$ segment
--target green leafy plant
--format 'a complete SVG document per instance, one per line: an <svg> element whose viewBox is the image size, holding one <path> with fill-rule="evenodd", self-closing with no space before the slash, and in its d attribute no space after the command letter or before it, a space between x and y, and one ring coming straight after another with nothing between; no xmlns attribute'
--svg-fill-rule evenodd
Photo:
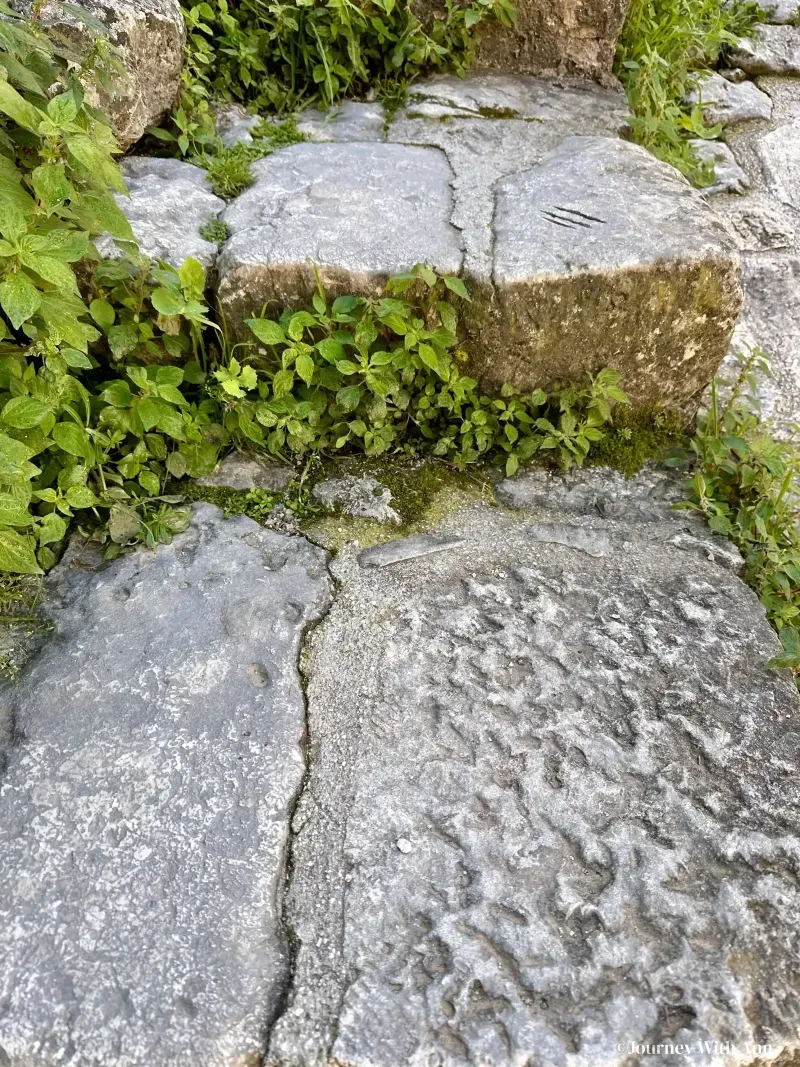
<svg viewBox="0 0 800 1067"><path fill-rule="evenodd" d="M183 7L188 32L181 122L175 116L187 146L208 127L210 100L235 100L252 105L256 110L286 112L315 101L329 105L345 96L358 96L374 93L396 104L409 81L425 71L450 67L462 72L470 62L475 42L475 28L486 19L498 19L507 26L513 23L515 11L512 0L475 0L466 4L445 0L444 15L423 26L410 4L393 0L315 0L303 3L281 3L264 0L202 0ZM188 129L193 120L198 129Z"/></svg>
<svg viewBox="0 0 800 1067"><path fill-rule="evenodd" d="M632 113L629 122L635 140L702 186L713 182L713 169L699 160L689 144L689 138L714 138L722 131L720 127L705 127L701 106L689 107L684 101L694 81L694 72L713 66L724 49L734 45L739 37L748 34L763 16L761 9L750 0L735 0L727 5L714 0L633 0L618 48L615 69L626 90Z"/></svg>
<svg viewBox="0 0 800 1067"><path fill-rule="evenodd" d="M228 148L220 148L215 152L208 152L194 160L207 170L214 192L227 199L237 196L254 181L250 168L251 164L268 156L280 148L306 140L305 136L298 131L295 119L291 117L280 123L262 122L252 130L253 142L237 144Z"/></svg>
<svg viewBox="0 0 800 1067"><path fill-rule="evenodd" d="M687 483L688 498L681 506L701 513L713 531L733 540L745 559L745 578L758 595L785 649L770 665L788 667L800 676L800 460L793 440L777 440L760 421L756 393L759 378L770 371L763 353L756 349L744 362L737 380L730 387L719 381L714 384L709 413L701 418L690 452L695 474Z"/></svg>
<svg viewBox="0 0 800 1067"><path fill-rule="evenodd" d="M552 457L564 468L583 463L593 444L602 439L614 405L627 403L614 371L601 371L585 388L569 387L548 393L540 389L524 394L506 385L497 397L481 393L477 382L459 369L465 357L457 345L458 316L452 300L470 300L461 279L441 276L422 264L411 271L392 278L380 300L345 295L330 302L321 287L313 298L313 310L287 311L277 320L260 317L246 321L259 345L243 344L244 357L231 359L212 374L217 384L212 391L222 410L221 422L236 443L265 448L274 455L360 451L371 457L391 450L428 451L461 467L492 455L502 455L508 475L539 452Z"/></svg>
<svg viewBox="0 0 800 1067"><path fill-rule="evenodd" d="M220 247L227 239L229 235L229 227L222 219L215 218L201 225L199 229L200 236Z"/></svg>

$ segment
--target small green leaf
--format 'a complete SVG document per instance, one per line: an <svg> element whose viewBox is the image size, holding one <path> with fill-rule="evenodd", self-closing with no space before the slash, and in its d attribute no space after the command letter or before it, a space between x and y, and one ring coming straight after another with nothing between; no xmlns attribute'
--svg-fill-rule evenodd
<svg viewBox="0 0 800 1067"><path fill-rule="evenodd" d="M280 325L276 322L265 319L247 319L246 323L257 338L266 345L283 345L287 343L286 335Z"/></svg>
<svg viewBox="0 0 800 1067"><path fill-rule="evenodd" d="M42 302L42 296L30 280L23 274L17 271L6 278L0 285L0 305L8 317L13 327L17 329L35 314Z"/></svg>
<svg viewBox="0 0 800 1067"><path fill-rule="evenodd" d="M84 459L89 462L94 458L91 443L84 429L73 422L62 422L55 425L51 432L51 436L59 448L71 455Z"/></svg>
<svg viewBox="0 0 800 1067"><path fill-rule="evenodd" d="M447 289L454 293L462 299L471 302L471 298L462 280L453 276L445 276L443 280Z"/></svg>
<svg viewBox="0 0 800 1067"><path fill-rule="evenodd" d="M51 408L39 400L33 397L26 396L13 398L7 402L0 413L3 422L16 429L29 429L40 424L51 412Z"/></svg>
<svg viewBox="0 0 800 1067"><path fill-rule="evenodd" d="M36 560L34 545L31 539L8 529L0 529L0 571L24 574L39 574L43 573Z"/></svg>
<svg viewBox="0 0 800 1067"><path fill-rule="evenodd" d="M66 523L64 519L55 513L51 513L43 516L40 522L38 533L39 544L41 545L62 541L66 534Z"/></svg>
<svg viewBox="0 0 800 1067"><path fill-rule="evenodd" d="M186 307L186 303L182 295L164 287L159 287L152 292L151 297L151 302L156 311L163 315L170 317L181 314Z"/></svg>
<svg viewBox="0 0 800 1067"><path fill-rule="evenodd" d="M90 303L89 308L91 316L104 333L108 333L109 329L114 325L116 314L112 305L107 300L100 298L95 298Z"/></svg>
<svg viewBox="0 0 800 1067"><path fill-rule="evenodd" d="M296 358L295 367L297 373L300 377L307 385L311 385L313 379L315 367L313 359L308 354L301 354Z"/></svg>

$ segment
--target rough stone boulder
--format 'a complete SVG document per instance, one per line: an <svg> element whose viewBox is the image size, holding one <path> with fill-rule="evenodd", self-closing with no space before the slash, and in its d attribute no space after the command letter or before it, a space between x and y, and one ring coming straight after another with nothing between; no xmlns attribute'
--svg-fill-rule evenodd
<svg viewBox="0 0 800 1067"><path fill-rule="evenodd" d="M516 0L516 24L513 29L502 26L499 22L488 22L481 26L475 61L476 68L527 75L576 75L601 80L610 79L615 50L629 5L629 0ZM439 0L416 0L415 5L425 19L435 13L444 14L444 4Z"/></svg>
<svg viewBox="0 0 800 1067"><path fill-rule="evenodd" d="M6 1067L55 1064L161 1067L182 1062L214 1067L244 1067L258 1062L265 1027L277 1009L289 974L289 950L280 917L289 817L304 774L304 702L297 665L301 636L330 600L324 553L307 542L264 530L246 517L225 521L218 509L199 505L191 529L154 553L136 552L100 570L89 569L78 552L53 571L49 594L55 632L14 693L6 693L17 739L0 779L0 1062Z"/></svg>
<svg viewBox="0 0 800 1067"><path fill-rule="evenodd" d="M666 407L692 414L699 395L723 359L741 306L738 256L721 221L673 168L659 161L642 148L620 140L570 137L537 167L502 180L496 188L493 260L493 302L486 322L478 321L470 345L474 366L485 380L527 388L545 380L572 379L606 365L622 372L625 389L635 402L658 401Z"/></svg>
<svg viewBox="0 0 800 1067"><path fill-rule="evenodd" d="M118 49L124 70L122 76L115 78L114 95L110 101L104 98L96 101L108 111L121 148L126 149L140 139L149 126L158 123L175 102L180 86L186 30L178 0L82 0L81 7L107 27L109 39ZM46 23L54 26L83 45L89 45L93 36L81 22L78 14L57 3L45 3L41 16ZM27 0L15 0L14 6L22 10L30 6Z"/></svg>
<svg viewBox="0 0 800 1067"><path fill-rule="evenodd" d="M684 514L668 510L675 489L650 473L632 482L595 471L566 481L539 475L501 487L503 498L532 508L517 517L483 506L453 516L431 537L342 552L333 566L339 592L330 613L311 638L307 665L311 767L293 819L294 841L286 917L298 947L290 993L271 1034L265 1063L273 1067L408 1067L421 1064L568 1067L678 1067L741 1067L754 1061L790 1063L800 1019L800 963L798 861L800 704L790 676L763 666L780 647L757 600L735 574L735 552L716 556L716 540ZM661 1042L684 1046L677 1054L654 1049ZM632 1046L645 1043L653 1050L640 1057ZM757 1045L772 1049L759 1061Z"/></svg>
<svg viewBox="0 0 800 1067"><path fill-rule="evenodd" d="M770 74L800 76L800 27L785 25L758 25L752 38L744 38L740 40L737 47L730 55L730 61L738 67L751 75L766 75Z"/></svg>
<svg viewBox="0 0 800 1067"><path fill-rule="evenodd" d="M213 193L205 171L199 167L176 159L141 156L131 156L123 160L122 167L129 196L115 195L119 206L130 222L141 252L155 259L163 260L178 268L189 255L196 258L208 269L214 265L218 249L217 244L202 236L200 228L215 219L225 207L225 202ZM98 241L98 249L103 256L115 256L116 248L113 239L106 235Z"/></svg>
<svg viewBox="0 0 800 1067"><path fill-rule="evenodd" d="M450 221L452 172L443 153L431 148L377 143L296 144L252 166L257 182L228 207L222 216L231 232L219 258L219 302L232 326L246 314L256 313L267 300L289 305L307 299L316 289L315 264L328 291L378 294L389 276L424 260L445 272L457 273L461 264L461 238Z"/></svg>

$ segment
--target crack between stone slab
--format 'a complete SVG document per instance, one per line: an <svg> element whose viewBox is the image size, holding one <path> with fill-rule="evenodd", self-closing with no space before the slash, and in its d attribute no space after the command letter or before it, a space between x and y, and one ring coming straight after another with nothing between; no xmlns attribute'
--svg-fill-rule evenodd
<svg viewBox="0 0 800 1067"><path fill-rule="evenodd" d="M330 568L331 556L326 550L327 558L325 568L331 592L327 605L317 618L308 622L303 629L298 646L296 666L303 703L303 730L300 741L304 769L300 783L290 803L288 814L288 834L282 862L283 871L282 888L278 911L278 920L287 958L285 976L274 1007L265 1019L262 1028L261 1052L260 1067L267 1067L270 1041L274 1027L289 1005L295 982L299 941L287 917L287 904L294 873L294 849L296 834L293 825L303 797L309 785L312 771L311 746L308 688L310 681L310 673L305 662L314 635L326 622L341 590L341 584ZM310 544L317 544L311 538L305 537Z"/></svg>

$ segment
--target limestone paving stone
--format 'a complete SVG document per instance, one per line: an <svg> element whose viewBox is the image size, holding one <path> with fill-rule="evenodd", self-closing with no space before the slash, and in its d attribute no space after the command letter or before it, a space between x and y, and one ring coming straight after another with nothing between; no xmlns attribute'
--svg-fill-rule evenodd
<svg viewBox="0 0 800 1067"><path fill-rule="evenodd" d="M449 517L436 531L448 549L376 566L346 547L332 564L339 592L329 615L311 636L307 666L311 768L293 818L294 843L286 915L298 948L290 991L270 1034L266 1067L395 1067L415 1064L574 1067L631 1067L630 1043L668 1041L692 1046L694 1067L739 1067L755 1043L772 1045L772 1058L795 1047L800 1008L800 892L795 875L798 854L800 702L789 675L763 666L780 646L755 595L728 569L692 548L686 514L666 510L673 490L647 473L638 505L633 481L613 518L584 510L588 499L617 500L617 476L604 488L597 473L578 506L560 509L558 494L517 518L481 505ZM675 1067L676 1057L652 1055L655 1067ZM719 1052L702 1053L699 1042L716 1042ZM581 496L577 474L566 493Z"/></svg>
<svg viewBox="0 0 800 1067"><path fill-rule="evenodd" d="M724 357L741 305L738 252L724 223L676 171L634 144L609 138L569 137L538 166L500 181L496 188L493 270L494 303L489 319L469 345L473 370L489 384L511 383L523 390L546 379L576 380L581 374L607 366L621 371L627 392L635 403L655 401L692 416L699 396Z"/></svg>
<svg viewBox="0 0 800 1067"><path fill-rule="evenodd" d="M432 148L400 145L352 143L304 144L293 145L253 165L254 185L228 206L222 216L231 232L219 258L219 303L232 325L248 314L257 313L265 301L272 300L284 305L298 304L316 291L315 265L328 292L378 295L389 276L424 261L445 273L458 273L462 259L460 235L452 223L451 171L444 153Z"/></svg>
<svg viewBox="0 0 800 1067"><path fill-rule="evenodd" d="M101 569L92 569L77 548L51 573L48 600L55 631L9 698L16 738L0 781L0 1061L7 1067L55 1064L154 1067L183 1063L215 1067L242 1067L260 1062L266 1024L277 1009L289 971L288 948L279 910L290 814L304 774L304 699L297 667L300 642L306 628L323 614L331 597L324 553L304 540L266 531L245 516L225 520L218 508L198 504L190 529L154 551L129 554Z"/></svg>
<svg viewBox="0 0 800 1067"><path fill-rule="evenodd" d="M82 0L81 8L106 26L110 42L116 46L123 69L121 74L113 76L114 92L111 98L90 88L89 99L107 112L121 147L127 149L142 137L148 128L157 124L174 103L179 92L186 32L179 0ZM39 16L46 25L53 26L84 48L90 47L95 34L82 23L79 10L54 2L43 4ZM13 0L12 6L23 12L30 11L31 5L27 0Z"/></svg>
<svg viewBox="0 0 800 1067"><path fill-rule="evenodd" d="M793 26L760 25L755 28L753 38L741 38L729 57L730 61L750 75L787 75L800 77L800 28Z"/></svg>
<svg viewBox="0 0 800 1067"><path fill-rule="evenodd" d="M194 257L207 269L213 266L217 255L217 245L201 236L200 227L216 218L225 207L225 202L213 193L205 171L201 168L180 160L142 156L130 156L121 165L130 197L116 195L117 203L129 221L142 253L156 259L162 259L178 268L188 256ZM101 255L111 257L119 254L111 237L105 234L97 243Z"/></svg>
<svg viewBox="0 0 800 1067"><path fill-rule="evenodd" d="M699 77L697 86L687 95L687 102L692 105L702 104L704 117L710 125L722 124L729 126L752 120L769 120L772 114L773 105L770 97L750 81L735 83L724 78L715 72L710 72Z"/></svg>

